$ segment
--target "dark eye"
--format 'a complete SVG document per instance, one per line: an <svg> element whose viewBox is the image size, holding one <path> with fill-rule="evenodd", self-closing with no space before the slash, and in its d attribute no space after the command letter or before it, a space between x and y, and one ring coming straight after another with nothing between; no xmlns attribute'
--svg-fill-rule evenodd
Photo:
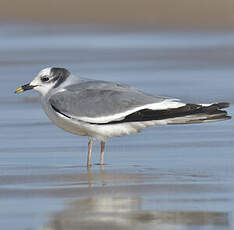
<svg viewBox="0 0 234 230"><path fill-rule="evenodd" d="M47 77L41 77L41 81L44 82L50 81L49 80L49 78Z"/></svg>

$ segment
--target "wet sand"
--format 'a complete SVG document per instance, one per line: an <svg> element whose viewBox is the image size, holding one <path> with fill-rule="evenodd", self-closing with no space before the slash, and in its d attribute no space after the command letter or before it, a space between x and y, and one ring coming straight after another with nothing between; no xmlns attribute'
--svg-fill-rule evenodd
<svg viewBox="0 0 234 230"><path fill-rule="evenodd" d="M99 167L99 143L95 145L92 161L94 166L89 170L85 167L87 150L87 138L72 135L60 130L50 122L40 107L37 94L32 92L17 96L12 93L17 86L29 82L38 71L47 66L64 66L83 76L105 80L117 81L133 85L149 93L174 96L190 102L233 101L234 74L233 63L234 35L232 31L226 32L219 31L211 32L153 31L122 30L118 28L98 27L94 32L90 26L40 26L2 25L0 32L0 73L3 84L0 84L0 103L1 107L0 122L0 202L2 206L0 213L0 224L3 229L49 229L53 230L88 229L186 229L191 230L202 229L233 230L234 194L234 126L232 120L216 123L147 128L140 134L111 139L107 142L104 168ZM228 111L233 114L233 105Z"/></svg>

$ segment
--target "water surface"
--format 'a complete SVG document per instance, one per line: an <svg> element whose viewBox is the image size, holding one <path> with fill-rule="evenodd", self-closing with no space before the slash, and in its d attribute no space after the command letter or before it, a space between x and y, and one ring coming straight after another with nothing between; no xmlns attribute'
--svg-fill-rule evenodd
<svg viewBox="0 0 234 230"><path fill-rule="evenodd" d="M73 72L85 77L127 83L151 93L177 97L189 102L206 103L217 101L226 101L233 102L234 75L234 33L230 31L204 32L198 31L175 31L141 30L101 27L77 26L1 25L0 34L0 74L2 82L0 86L0 103L1 107L0 120L0 201L2 205L0 212L0 222L3 229L94 229L190 229L213 229L222 230L233 229L234 185L234 126L232 120L216 123L148 128L140 134L111 139L107 142L105 158L106 165L101 169L99 165L99 142L95 146L92 160L94 166L88 171L86 167L87 138L68 134L51 124L38 103L38 95L32 91L18 96L13 94L15 88L32 80L38 71L48 66L60 66L68 68ZM232 106L228 112L234 112Z"/></svg>

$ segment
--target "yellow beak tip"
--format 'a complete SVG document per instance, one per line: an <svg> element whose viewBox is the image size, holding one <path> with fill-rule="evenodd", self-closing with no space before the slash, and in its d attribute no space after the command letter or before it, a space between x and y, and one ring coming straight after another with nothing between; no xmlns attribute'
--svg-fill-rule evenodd
<svg viewBox="0 0 234 230"><path fill-rule="evenodd" d="M17 94L23 92L25 90L21 87L20 87L16 89L14 93Z"/></svg>

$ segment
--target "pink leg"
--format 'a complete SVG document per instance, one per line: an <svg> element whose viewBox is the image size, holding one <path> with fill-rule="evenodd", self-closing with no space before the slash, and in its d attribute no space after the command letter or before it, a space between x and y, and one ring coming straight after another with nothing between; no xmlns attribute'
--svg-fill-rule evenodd
<svg viewBox="0 0 234 230"><path fill-rule="evenodd" d="M103 141L101 141L101 146L100 159L100 165L104 165L104 154L105 142Z"/></svg>
<svg viewBox="0 0 234 230"><path fill-rule="evenodd" d="M87 167L90 167L91 165L91 156L93 144L93 140L90 136L89 138L88 147L88 154L87 163Z"/></svg>

